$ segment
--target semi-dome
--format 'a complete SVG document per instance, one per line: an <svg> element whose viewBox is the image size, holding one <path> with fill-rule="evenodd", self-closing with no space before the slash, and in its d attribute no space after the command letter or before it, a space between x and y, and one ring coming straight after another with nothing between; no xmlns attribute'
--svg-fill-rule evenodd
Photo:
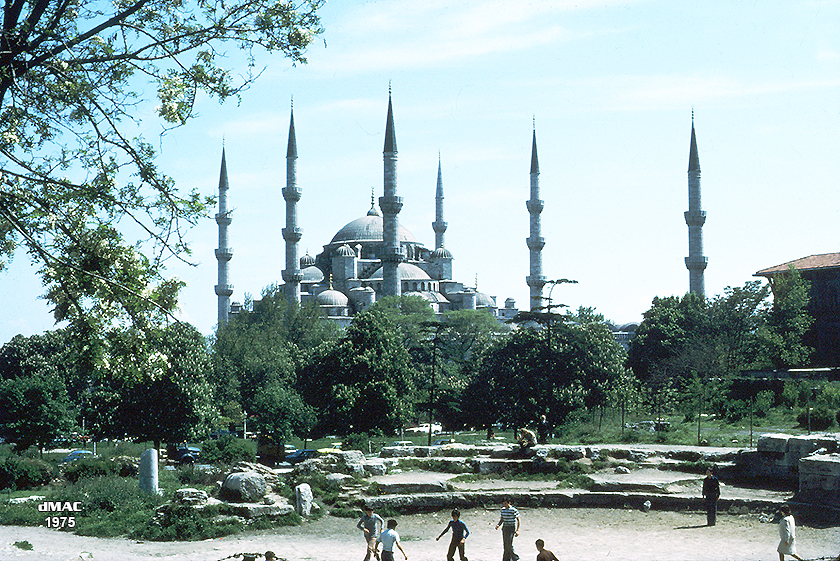
<svg viewBox="0 0 840 561"><path fill-rule="evenodd" d="M412 280L431 280L431 277L424 271L415 265L408 263L400 263L397 269L397 273L399 281ZM383 270L380 266L369 278L369 280L378 280L383 279Z"/></svg>
<svg viewBox="0 0 840 561"><path fill-rule="evenodd" d="M337 251L337 255L343 257L355 257L355 252L351 249L349 245L345 244L340 246Z"/></svg>
<svg viewBox="0 0 840 561"><path fill-rule="evenodd" d="M301 271L303 277L301 282L306 283L318 283L323 282L324 278L325 278L323 272L317 267L313 266L303 267Z"/></svg>
<svg viewBox="0 0 840 561"><path fill-rule="evenodd" d="M331 307L346 307L349 301L346 295L334 289L327 289L316 296L316 301L320 306Z"/></svg>
<svg viewBox="0 0 840 561"><path fill-rule="evenodd" d="M495 308L496 304L493 298L489 295L485 293L481 292L476 292L476 307L490 307Z"/></svg>
<svg viewBox="0 0 840 561"><path fill-rule="evenodd" d="M453 257L450 251L445 248L441 247L434 250L431 255L431 259L452 259Z"/></svg>
<svg viewBox="0 0 840 561"><path fill-rule="evenodd" d="M352 221L339 230L332 239L330 244L340 243L342 242L347 243L361 241L383 241L383 217L370 214ZM398 241L404 242L416 243L416 240L412 234L403 227L398 225Z"/></svg>
<svg viewBox="0 0 840 561"><path fill-rule="evenodd" d="M427 301L431 303L449 303L449 300L444 297L441 293L433 291L411 291L404 294L404 295L409 296L417 296L421 297Z"/></svg>

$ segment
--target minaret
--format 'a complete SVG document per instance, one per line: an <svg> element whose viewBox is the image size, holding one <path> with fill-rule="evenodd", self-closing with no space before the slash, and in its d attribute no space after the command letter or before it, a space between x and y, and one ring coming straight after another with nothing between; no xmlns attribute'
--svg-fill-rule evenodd
<svg viewBox="0 0 840 561"><path fill-rule="evenodd" d="M694 115L692 110L692 121L688 175L688 190L689 210L684 213L686 223L688 227L689 255L685 259L686 266L689 271L690 281L689 291L703 298L705 297L704 271L707 266L708 258L703 255L703 247L702 228L706 220L706 212L701 209L701 185L700 178L701 174L694 125Z"/></svg>
<svg viewBox="0 0 840 561"><path fill-rule="evenodd" d="M225 151L223 146L219 186L219 211L215 217L218 227L218 249L214 250L218 263L218 283L215 287L215 292L218 297L218 310L217 319L219 328L227 323L230 306L230 297L233 292L233 285L229 284L228 264L233 254L233 249L228 246L228 227L232 221L227 203L227 193L229 186L226 165Z"/></svg>
<svg viewBox="0 0 840 561"><path fill-rule="evenodd" d="M383 217L383 251L382 255L383 269L383 296L400 296L402 291L398 276L398 265L403 259L398 237L398 215L402 207L402 198L397 196L397 150L390 87L383 155L384 169L384 196L378 200Z"/></svg>
<svg viewBox="0 0 840 561"><path fill-rule="evenodd" d="M444 200L443 190L441 164L439 154L439 162L437 178L436 197L435 196L436 206L436 219L432 224L435 235L435 249L444 248L444 234L447 228L447 222L443 221L444 216L443 211L443 198Z"/></svg>
<svg viewBox="0 0 840 561"><path fill-rule="evenodd" d="M286 204L286 227L282 229L282 235L286 243L286 267L282 272L282 277L285 283L284 288L286 300L290 303L300 301L300 283L303 277L302 273L299 267L298 250L298 243L302 236L302 231L297 225L297 203L301 197L301 192L296 183L296 166L297 154L293 110L292 106L290 121L286 160L286 187L282 189L282 194Z"/></svg>
<svg viewBox="0 0 840 561"><path fill-rule="evenodd" d="M526 201L526 206L530 215L530 237L525 240L530 251L530 261L529 274L526 278L526 282L530 288L530 307L531 311L539 310L542 306L542 289L545 283L545 278L542 274L542 265L541 252L545 244L544 239L541 235L540 215L545 203L539 199L539 169L537 153L536 135L534 126L532 145L530 176L530 200Z"/></svg>

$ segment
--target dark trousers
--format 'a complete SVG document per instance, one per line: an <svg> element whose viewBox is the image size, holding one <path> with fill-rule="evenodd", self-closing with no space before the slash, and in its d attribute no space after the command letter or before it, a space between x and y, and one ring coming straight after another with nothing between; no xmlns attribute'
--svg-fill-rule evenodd
<svg viewBox="0 0 840 561"><path fill-rule="evenodd" d="M382 561L394 561L394 556L392 551L383 550L381 553L381 557Z"/></svg>
<svg viewBox="0 0 840 561"><path fill-rule="evenodd" d="M502 561L518 561L519 557L514 550L513 541L516 530L515 525L502 525L503 546L504 548Z"/></svg>
<svg viewBox="0 0 840 561"><path fill-rule="evenodd" d="M717 503L717 499L710 499L706 498L706 504L707 526L714 526L716 523Z"/></svg>
<svg viewBox="0 0 840 561"><path fill-rule="evenodd" d="M468 561L465 555L465 544L458 540L453 539L450 544L447 555L447 561L454 561L455 552L458 551L461 561Z"/></svg>

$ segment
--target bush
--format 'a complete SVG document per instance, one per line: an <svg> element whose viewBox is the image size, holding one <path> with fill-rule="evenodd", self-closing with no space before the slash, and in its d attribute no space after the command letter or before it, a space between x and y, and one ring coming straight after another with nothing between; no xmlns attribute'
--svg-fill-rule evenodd
<svg viewBox="0 0 840 561"><path fill-rule="evenodd" d="M215 464L225 464L227 465L242 461L254 462L256 457L256 448L253 442L239 439L231 435L224 435L217 439L205 441L202 445L201 460L203 462Z"/></svg>
<svg viewBox="0 0 840 561"><path fill-rule="evenodd" d="M343 438L342 443L342 450L358 450L368 454L369 448L369 444L371 437L366 433L352 433Z"/></svg>
<svg viewBox="0 0 840 561"><path fill-rule="evenodd" d="M824 405L819 405L811 409L810 414L810 428L813 430L825 430L832 426L835 415ZM797 421L801 427L809 427L808 409L805 409L797 415Z"/></svg>
<svg viewBox="0 0 840 561"><path fill-rule="evenodd" d="M23 458L16 456L9 456L0 461L0 489L7 488L12 488L20 490L25 489L30 489L46 485L52 478L54 474L54 468L48 463L38 459L27 458Z"/></svg>
<svg viewBox="0 0 840 561"><path fill-rule="evenodd" d="M120 466L114 462L100 458L85 458L66 465L64 469L64 475L67 480L72 483L77 483L80 479L87 478L92 478L115 474L120 471Z"/></svg>

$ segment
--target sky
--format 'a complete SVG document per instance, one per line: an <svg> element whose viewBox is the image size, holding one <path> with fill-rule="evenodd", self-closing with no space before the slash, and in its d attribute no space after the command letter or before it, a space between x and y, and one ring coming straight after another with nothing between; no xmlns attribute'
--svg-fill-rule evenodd
<svg viewBox="0 0 840 561"><path fill-rule="evenodd" d="M138 131L158 145L161 165L182 189L217 195L222 145L226 153L232 207L230 280L237 302L280 280L285 258L281 229L285 224L285 156L292 97L298 148L300 254L316 255L341 227L368 212L372 187L379 198L383 189L382 156L389 86L392 94L398 151L398 194L404 198L399 222L428 247L434 248L435 190L440 158L445 196L446 246L453 255L453 278L505 301L512 296L520 309L527 309L529 173L532 131L536 130L540 168L544 276L579 281L554 288L553 303L592 307L616 324L640 321L655 296L684 295L688 290L687 170L693 110L702 174L702 206L708 216L703 230L707 297L752 280L755 271L809 255L840 251L840 0L806 0L674 2L670 0L495 1L393 0L329 2L320 10L325 33L307 50L308 64L294 66L280 55L258 57L263 74L237 104L198 97L199 118L159 139L160 124L150 112L138 118ZM188 282L181 295L180 316L208 336L215 328L218 230L212 215L189 232L195 267L172 262L167 272ZM0 324L0 342L54 328L36 270L20 253L0 278L7 300Z"/></svg>

